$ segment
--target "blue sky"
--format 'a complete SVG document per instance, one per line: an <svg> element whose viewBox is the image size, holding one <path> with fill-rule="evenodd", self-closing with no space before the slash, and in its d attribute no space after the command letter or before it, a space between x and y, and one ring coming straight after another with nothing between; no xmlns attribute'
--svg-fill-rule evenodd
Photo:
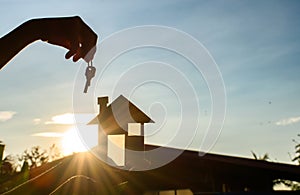
<svg viewBox="0 0 300 195"><path fill-rule="evenodd" d="M189 34L198 40L206 47L217 63L222 74L226 89L227 99L227 109L226 118L222 132L212 152L226 154L251 157L251 149L259 154L269 153L271 158L275 161L286 162L290 161L288 152L293 153L294 147L292 140L298 136L300 124L300 105L299 101L300 93L299 81L300 63L300 3L296 1L253 1L239 0L219 1L103 1L90 0L82 1L51 1L47 2L35 1L15 1L1 1L0 34L2 36L23 22L31 18L79 15L88 23L99 36L100 40L122 29L142 25L163 25L176 28ZM74 112L72 103L74 82L82 62L74 63L64 59L65 50L39 41L29 46L15 57L5 68L0 71L0 88L2 92L0 106L1 115L0 120L0 138L7 146L6 153L18 153L34 145L40 145L47 147L55 142L59 143L59 137L51 138L31 135L43 132L64 132L73 124L62 124L51 121L52 117ZM173 54L152 49L146 49L135 51L116 60L105 77L106 81L102 87L108 91L112 81L122 73L122 63L126 62L125 69L134 64L148 60L157 60L171 63L185 71L196 84L198 98L203 100L200 106L205 121L205 112L209 111L209 101L205 101L208 92L204 85L202 78L198 78L189 67L187 62ZM169 110L168 120L172 122L164 128L164 134L170 134L178 116L177 106L172 107L171 101L177 99L170 93L156 86L149 86L152 95L145 96L142 90L137 92L132 100L145 111L149 111L147 107L158 98L166 99L165 105ZM148 142L161 144L165 142L164 135L158 138L149 138ZM194 149L198 147L202 134L198 134L190 147ZM160 116L159 111L152 113L154 118L159 121ZM96 95L105 95L106 91L98 91ZM156 74L167 74L159 71Z"/></svg>

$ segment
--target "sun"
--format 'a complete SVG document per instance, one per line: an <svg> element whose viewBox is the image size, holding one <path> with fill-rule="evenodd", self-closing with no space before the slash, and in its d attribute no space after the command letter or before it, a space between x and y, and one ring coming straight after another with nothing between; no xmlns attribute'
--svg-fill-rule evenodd
<svg viewBox="0 0 300 195"><path fill-rule="evenodd" d="M75 128L70 128L69 130L65 132L63 136L61 141L62 145L62 149L63 155L68 155L78 152L88 151L87 150L86 146L82 143L82 141L79 136Z"/></svg>

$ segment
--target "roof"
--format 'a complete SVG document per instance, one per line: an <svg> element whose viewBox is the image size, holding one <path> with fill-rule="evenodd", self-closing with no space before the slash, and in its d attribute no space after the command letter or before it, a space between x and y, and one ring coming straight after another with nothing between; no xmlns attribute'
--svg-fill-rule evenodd
<svg viewBox="0 0 300 195"><path fill-rule="evenodd" d="M162 150L165 150L164 153L176 153L183 152L175 161L180 161L180 165L184 167L190 167L188 168L197 167L203 167L204 164L208 163L212 166L218 167L218 169L224 169L219 172L226 170L235 170L233 169L239 170L244 169L250 172L253 170L259 170L266 173L270 178L275 179L287 179L295 181L300 181L300 165L286 164L277 162L273 162L253 159L241 157L216 154L211 153L201 154L197 151L185 150L173 148L156 146L152 145L145 145L145 150L152 150L158 148ZM197 172L195 168L195 174Z"/></svg>
<svg viewBox="0 0 300 195"><path fill-rule="evenodd" d="M197 151L185 151L181 150L182 154L168 164L159 168L147 171L131 171L121 170L110 166L99 160L91 154L87 153L79 153L42 166L34 169L30 170L29 181L17 187L8 194L48 194L55 191L59 194L115 194L123 184L128 186L130 190L134 189L142 192L152 190L181 189L191 188L193 192L202 191L222 191L216 184L237 184L241 183L253 189L258 186L250 186L253 185L267 185L266 181L271 181L278 178L299 181L300 177L300 167L295 165L284 164L230 156L215 154L206 154L200 157ZM159 147L169 153L180 150L172 148ZM146 145L146 149L154 149L159 146L154 146ZM238 193L240 189L232 187L231 190Z"/></svg>
<svg viewBox="0 0 300 195"><path fill-rule="evenodd" d="M112 103L105 108L101 108L102 111L93 119L88 123L88 125L97 124L101 124L101 127L105 130L107 134L120 134L127 133L127 131L126 131L128 123L153 123L154 121L149 117L135 105L122 95L119 96L119 97L115 99Z"/></svg>

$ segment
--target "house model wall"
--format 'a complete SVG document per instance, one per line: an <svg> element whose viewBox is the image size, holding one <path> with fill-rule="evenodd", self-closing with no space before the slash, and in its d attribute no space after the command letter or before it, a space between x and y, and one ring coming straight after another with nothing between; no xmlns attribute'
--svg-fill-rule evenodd
<svg viewBox="0 0 300 195"><path fill-rule="evenodd" d="M124 135L124 142L125 158L124 165L129 166L135 162L141 160L143 157L141 151L144 151L144 127L145 123L153 123L153 121L143 112L136 106L126 98L121 95L110 104L108 104L108 97L98 97L99 113L93 120L87 124L98 124L98 145L99 151L104 159L108 157L108 136L115 135Z"/></svg>

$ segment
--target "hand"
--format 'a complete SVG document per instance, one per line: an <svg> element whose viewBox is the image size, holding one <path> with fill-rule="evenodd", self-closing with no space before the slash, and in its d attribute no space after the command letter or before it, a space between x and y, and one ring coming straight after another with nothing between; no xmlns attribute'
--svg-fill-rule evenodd
<svg viewBox="0 0 300 195"><path fill-rule="evenodd" d="M84 22L80 17L76 16L75 17L55 18L50 18L36 19L32 20L36 25L37 29L40 33L39 34L41 40L56 45L61 46L69 50L66 54L65 57L67 60L73 56L73 61L76 62L81 58L88 62L92 60L96 51L97 34L86 24Z"/></svg>
<svg viewBox="0 0 300 195"><path fill-rule="evenodd" d="M69 50L65 56L68 59L73 56L73 61L77 61L81 58L88 62L92 60L96 51L97 34L86 24L85 24L81 18L77 16L73 17L33 19L22 24L6 35L0 38L0 70L19 52L28 45L37 40L42 40L55 45L61 46Z"/></svg>

